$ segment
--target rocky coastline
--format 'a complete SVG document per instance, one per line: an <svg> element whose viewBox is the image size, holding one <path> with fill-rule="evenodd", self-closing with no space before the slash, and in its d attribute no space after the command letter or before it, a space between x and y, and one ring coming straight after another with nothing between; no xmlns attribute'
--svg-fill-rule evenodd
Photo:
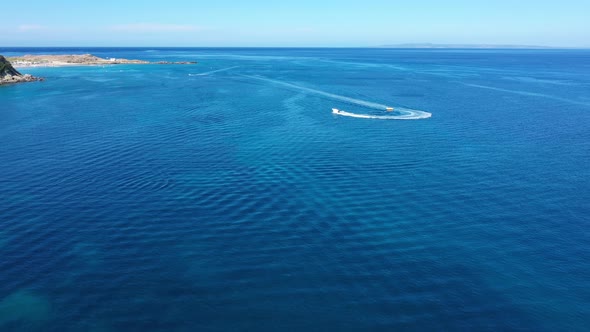
<svg viewBox="0 0 590 332"><path fill-rule="evenodd" d="M0 85L20 83L26 82L41 81L43 80L43 78L37 77L27 74L24 75L14 68L10 62L4 56L0 55Z"/></svg>
<svg viewBox="0 0 590 332"><path fill-rule="evenodd" d="M19 83L26 82L42 81L45 79L27 74L24 75L14 68L41 67L83 66L133 64L183 65L197 64L197 61L180 61L178 62L164 61L151 62L142 60L133 60L118 58L102 58L89 54L83 54L81 55L28 55L6 58L0 54L0 85Z"/></svg>
<svg viewBox="0 0 590 332"><path fill-rule="evenodd" d="M178 62L162 61L152 62L141 60L134 60L119 58L101 58L91 54L72 55L27 55L15 57L9 57L7 60L11 62L16 67L49 67L72 66L97 65L139 64L167 64L165 65L177 64L181 65L196 64L196 61L182 61Z"/></svg>

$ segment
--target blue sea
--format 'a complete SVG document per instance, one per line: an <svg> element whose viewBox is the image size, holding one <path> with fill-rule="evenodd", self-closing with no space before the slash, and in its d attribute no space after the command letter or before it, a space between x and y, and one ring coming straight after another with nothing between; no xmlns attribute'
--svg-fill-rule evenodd
<svg viewBox="0 0 590 332"><path fill-rule="evenodd" d="M0 331L101 332L132 331L585 331L590 325L590 50L241 49L179 48L0 48L2 55L72 53L154 61L199 61L196 65L126 65L52 68L21 68L22 72L45 77L46 81L0 87ZM331 113L338 109L364 118Z"/></svg>

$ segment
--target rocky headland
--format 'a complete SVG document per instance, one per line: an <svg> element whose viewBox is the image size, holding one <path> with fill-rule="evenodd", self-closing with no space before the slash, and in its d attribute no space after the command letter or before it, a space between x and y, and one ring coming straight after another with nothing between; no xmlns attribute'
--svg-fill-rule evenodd
<svg viewBox="0 0 590 332"><path fill-rule="evenodd" d="M27 74L23 75L14 67L22 68L31 67L48 67L106 65L131 64L185 65L196 64L196 61L182 61L178 62L162 61L152 62L141 60L133 60L118 58L102 58L89 54L83 54L79 55L28 55L6 58L0 54L0 85L6 84L37 81L41 81L44 79Z"/></svg>
<svg viewBox="0 0 590 332"><path fill-rule="evenodd" d="M118 58L101 58L91 54L83 54L79 55L27 55L7 58L17 67L50 67L69 66L92 65L106 65L129 64L196 64L196 61L188 61L174 62L164 61L152 62L141 60L134 60Z"/></svg>
<svg viewBox="0 0 590 332"><path fill-rule="evenodd" d="M13 67L11 63L4 56L0 55L0 85L27 82L40 81L44 78L39 78L28 74L23 75Z"/></svg>

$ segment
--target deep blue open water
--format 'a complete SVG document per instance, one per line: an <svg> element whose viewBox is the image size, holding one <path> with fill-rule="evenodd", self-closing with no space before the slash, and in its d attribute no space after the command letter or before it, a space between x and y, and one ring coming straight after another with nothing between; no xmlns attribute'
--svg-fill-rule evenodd
<svg viewBox="0 0 590 332"><path fill-rule="evenodd" d="M375 49L0 49L4 55L35 53L92 53L99 56L153 60L197 60L197 65L126 65L107 67L28 68L21 71L46 77L45 82L0 87L0 331L444 331L585 331L590 325L590 50L401 50ZM361 119L331 114L331 107L362 115L387 113L367 106L377 104L432 113L432 118L416 120Z"/></svg>

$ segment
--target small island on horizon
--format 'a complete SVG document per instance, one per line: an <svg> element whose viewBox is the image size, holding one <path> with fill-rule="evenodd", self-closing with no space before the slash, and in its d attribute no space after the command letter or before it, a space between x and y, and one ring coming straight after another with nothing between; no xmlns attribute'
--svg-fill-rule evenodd
<svg viewBox="0 0 590 332"><path fill-rule="evenodd" d="M389 48L412 49L572 49L572 47L557 47L551 46L529 45L500 44L448 44L426 43L404 43L400 44L391 44L381 45L376 48Z"/></svg>

